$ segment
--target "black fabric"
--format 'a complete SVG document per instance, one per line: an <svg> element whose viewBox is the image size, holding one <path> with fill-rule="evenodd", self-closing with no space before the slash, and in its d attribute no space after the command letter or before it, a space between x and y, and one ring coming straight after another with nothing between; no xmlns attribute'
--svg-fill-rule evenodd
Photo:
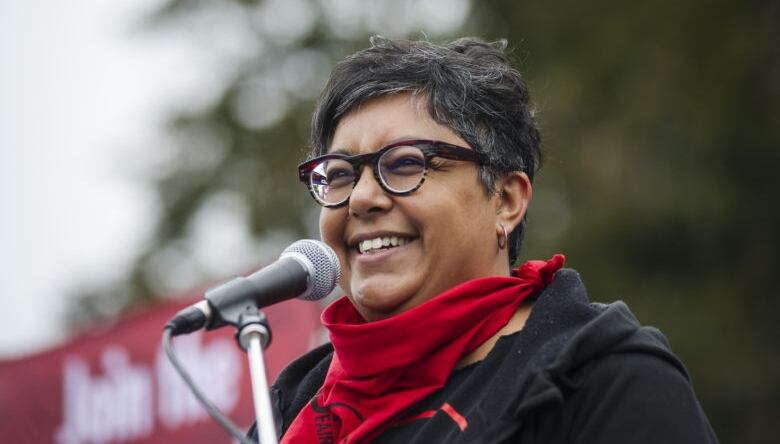
<svg viewBox="0 0 780 444"><path fill-rule="evenodd" d="M641 326L625 304L620 302L607 305L589 303L584 286L575 270L563 269L537 300L523 329L519 332L501 338L483 361L452 373L444 388L416 406L374 442L379 443L709 443L718 441L694 395L688 374L682 364L672 353L664 336L655 328ZM333 351L331 344L326 344L301 357L284 370L272 387L272 395L277 410L279 430L286 430L299 411L312 398L323 383Z"/></svg>

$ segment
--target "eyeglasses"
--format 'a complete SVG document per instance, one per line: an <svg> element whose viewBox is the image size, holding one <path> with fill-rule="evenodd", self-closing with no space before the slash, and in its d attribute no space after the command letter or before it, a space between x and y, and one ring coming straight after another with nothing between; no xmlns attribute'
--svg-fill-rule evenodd
<svg viewBox="0 0 780 444"><path fill-rule="evenodd" d="M474 150L434 140L405 140L388 145L373 153L351 156L338 153L329 154L306 161L298 166L300 181L307 186L314 199L323 207L334 208L346 204L355 186L359 180L362 166L366 164L372 164L374 177L383 189L388 193L399 196L407 195L419 189L425 179L432 158L439 157L454 160L476 162L479 166L488 162L485 155Z"/></svg>

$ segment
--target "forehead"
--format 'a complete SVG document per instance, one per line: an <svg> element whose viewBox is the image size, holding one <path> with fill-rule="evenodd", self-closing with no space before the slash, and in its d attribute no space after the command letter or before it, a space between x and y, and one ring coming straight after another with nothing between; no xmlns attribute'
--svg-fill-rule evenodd
<svg viewBox="0 0 780 444"><path fill-rule="evenodd" d="M388 144L406 139L433 139L455 144L466 144L458 135L448 128L435 122L428 112L426 98L409 94L400 94L372 99L346 114L338 123L328 152L341 152L349 154L360 154L376 151Z"/></svg>

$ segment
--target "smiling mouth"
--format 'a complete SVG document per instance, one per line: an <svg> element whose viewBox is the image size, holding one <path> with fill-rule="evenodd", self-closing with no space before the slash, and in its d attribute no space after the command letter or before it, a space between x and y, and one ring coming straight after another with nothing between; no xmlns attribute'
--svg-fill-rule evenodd
<svg viewBox="0 0 780 444"><path fill-rule="evenodd" d="M367 239L358 243L357 248L359 254L373 254L381 251L403 246L414 240L416 238L410 237L388 236L390 237L379 237L372 239Z"/></svg>

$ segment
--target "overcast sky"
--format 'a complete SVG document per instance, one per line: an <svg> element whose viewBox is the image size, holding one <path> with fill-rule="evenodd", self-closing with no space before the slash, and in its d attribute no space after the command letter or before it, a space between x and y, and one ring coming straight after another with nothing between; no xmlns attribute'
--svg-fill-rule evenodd
<svg viewBox="0 0 780 444"><path fill-rule="evenodd" d="M121 274L148 232L156 211L151 195L138 178L146 163L153 161L162 122L170 103L181 103L182 96L197 91L194 51L172 37L146 35L133 28L138 19L162 0L82 0L71 2L32 0L0 1L0 148L3 154L0 163L0 295L4 315L0 327L0 358L18 356L43 349L64 339L61 320L67 301L64 296L80 282L99 281Z"/></svg>

